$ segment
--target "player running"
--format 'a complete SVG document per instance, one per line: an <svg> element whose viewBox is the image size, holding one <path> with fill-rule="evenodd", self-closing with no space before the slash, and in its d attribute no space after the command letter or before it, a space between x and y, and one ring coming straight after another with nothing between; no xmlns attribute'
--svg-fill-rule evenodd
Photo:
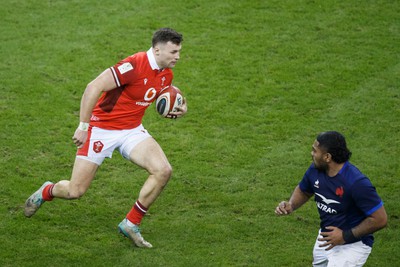
<svg viewBox="0 0 400 267"><path fill-rule="evenodd" d="M276 215L286 215L301 207L313 194L320 217L320 230L313 251L313 266L363 266L371 252L374 239L372 234L386 226L387 216L383 203L369 179L364 175L353 165L349 161L351 154L347 147L345 139L340 133L332 131L319 134L313 145L311 154L313 162L294 191L289 201L282 201L275 209Z"/></svg>
<svg viewBox="0 0 400 267"><path fill-rule="evenodd" d="M171 85L173 78L172 68L176 65L180 57L181 45L183 38L181 34L170 28L162 28L154 33L152 40L152 47L146 52L140 52L128 57L104 71L96 78L88 84L82 97L80 109L80 123L73 136L73 140L78 149L72 173L70 180L62 180L56 183L46 182L33 194L26 200L24 214L28 217L32 217L45 201L50 201L54 198L59 198L71 200L80 198L88 189L99 167L105 158L111 158L114 150L118 149L122 156L133 163L147 170L149 175L141 189L135 204L118 226L120 232L133 241L136 246L151 248L151 244L142 238L139 228L143 217L162 191L171 177L172 169L162 149L142 125L142 119L146 110L156 98L161 89ZM175 117L182 117L187 111L186 100L177 112L171 113Z"/></svg>

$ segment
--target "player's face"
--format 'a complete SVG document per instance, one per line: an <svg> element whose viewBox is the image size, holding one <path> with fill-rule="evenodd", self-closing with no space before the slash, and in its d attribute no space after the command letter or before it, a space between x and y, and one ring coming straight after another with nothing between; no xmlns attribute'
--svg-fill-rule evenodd
<svg viewBox="0 0 400 267"><path fill-rule="evenodd" d="M169 41L170 42L164 43L160 43L155 46L155 54L157 63L160 68L173 68L176 64L180 57L181 44L178 45L173 43Z"/></svg>
<svg viewBox="0 0 400 267"><path fill-rule="evenodd" d="M324 171L324 172L328 170L328 165L326 160L327 158L327 153L319 148L319 142L315 140L312 146L312 149L311 154L314 165L316 169L320 171Z"/></svg>

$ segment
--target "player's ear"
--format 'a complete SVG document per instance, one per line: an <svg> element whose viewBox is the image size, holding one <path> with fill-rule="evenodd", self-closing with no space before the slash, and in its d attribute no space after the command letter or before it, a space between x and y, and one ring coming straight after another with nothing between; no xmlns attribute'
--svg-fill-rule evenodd
<svg viewBox="0 0 400 267"><path fill-rule="evenodd" d="M154 53L157 57L160 53L160 49L157 44L154 48L153 46Z"/></svg>
<svg viewBox="0 0 400 267"><path fill-rule="evenodd" d="M325 156L325 161L328 163L332 161L332 155L330 153L326 153Z"/></svg>

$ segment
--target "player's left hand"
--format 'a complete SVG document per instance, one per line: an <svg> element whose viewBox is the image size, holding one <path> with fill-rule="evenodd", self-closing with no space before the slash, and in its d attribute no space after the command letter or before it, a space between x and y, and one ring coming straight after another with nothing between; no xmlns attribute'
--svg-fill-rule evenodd
<svg viewBox="0 0 400 267"><path fill-rule="evenodd" d="M320 233L322 237L323 238L319 238L318 241L325 241L325 243L318 246L321 247L328 247L324 250L329 250L338 245L341 245L345 243L344 239L343 241L343 236L342 231L341 229L333 226L329 226L325 228L328 230L332 230L329 232L322 232Z"/></svg>
<svg viewBox="0 0 400 267"><path fill-rule="evenodd" d="M181 105L176 108L178 110L174 112L170 112L166 117L168 118L175 119L180 118L186 114L187 110L187 103L186 98L183 98L182 105Z"/></svg>

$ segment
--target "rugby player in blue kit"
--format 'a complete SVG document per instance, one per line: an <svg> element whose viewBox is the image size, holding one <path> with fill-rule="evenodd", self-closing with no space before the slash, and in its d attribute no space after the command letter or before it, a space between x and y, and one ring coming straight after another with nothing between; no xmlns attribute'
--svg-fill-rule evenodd
<svg viewBox="0 0 400 267"><path fill-rule="evenodd" d="M320 217L320 229L313 249L313 266L363 266L371 252L374 240L373 233L385 227L387 223L387 215L383 203L371 181L354 166L349 161L351 153L347 147L344 136L336 131L330 131L319 134L313 144L311 153L313 162L306 172L303 178L294 190L289 201L281 201L274 211L278 215L288 215L308 201L313 195Z"/></svg>

